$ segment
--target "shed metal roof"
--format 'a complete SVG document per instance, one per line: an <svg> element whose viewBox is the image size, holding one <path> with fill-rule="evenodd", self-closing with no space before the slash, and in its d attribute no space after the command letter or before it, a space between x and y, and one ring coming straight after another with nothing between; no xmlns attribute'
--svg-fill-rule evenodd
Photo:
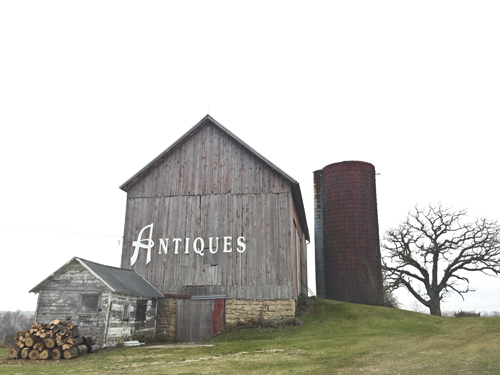
<svg viewBox="0 0 500 375"><path fill-rule="evenodd" d="M163 294L152 285L133 270L108 266L75 257L68 262L32 289L29 292L38 293L46 285L51 281L53 277L64 272L69 265L75 262L80 264L98 279L104 283L112 292L138 296L158 297L163 297Z"/></svg>
<svg viewBox="0 0 500 375"><path fill-rule="evenodd" d="M169 147L143 168L119 187L126 192L127 192L132 185L146 173L149 169L155 165L176 148L180 144L189 137L201 127L209 123L213 124L245 148L272 169L278 173L291 183L291 187L292 195L295 202L302 226L303 226L307 241L310 241L309 233L304 206L299 183L260 154L239 138L219 123L209 115L207 115L186 133Z"/></svg>

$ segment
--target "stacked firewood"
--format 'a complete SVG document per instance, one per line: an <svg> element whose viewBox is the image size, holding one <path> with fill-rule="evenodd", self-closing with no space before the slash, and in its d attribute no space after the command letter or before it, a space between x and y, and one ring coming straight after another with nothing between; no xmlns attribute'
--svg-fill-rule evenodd
<svg viewBox="0 0 500 375"><path fill-rule="evenodd" d="M14 359L46 360L49 359L71 359L89 353L98 352L100 348L90 336L80 336L78 326L71 324L71 322L64 323L57 319L47 324L34 323L28 331L19 331L14 334L15 343L9 350L9 358Z"/></svg>

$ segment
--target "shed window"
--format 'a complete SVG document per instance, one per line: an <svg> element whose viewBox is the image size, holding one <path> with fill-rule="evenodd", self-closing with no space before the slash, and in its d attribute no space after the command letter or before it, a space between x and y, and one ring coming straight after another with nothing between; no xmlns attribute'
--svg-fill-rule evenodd
<svg viewBox="0 0 500 375"><path fill-rule="evenodd" d="M130 317L130 302L125 302L123 312L123 319L124 321L128 321Z"/></svg>
<svg viewBox="0 0 500 375"><path fill-rule="evenodd" d="M146 320L146 316L147 300L137 300L136 320L137 321L142 321L144 322Z"/></svg>
<svg viewBox="0 0 500 375"><path fill-rule="evenodd" d="M89 312L94 313L98 312L99 300L100 295L94 294L89 294L87 295L82 295L82 299L80 311L83 312Z"/></svg>

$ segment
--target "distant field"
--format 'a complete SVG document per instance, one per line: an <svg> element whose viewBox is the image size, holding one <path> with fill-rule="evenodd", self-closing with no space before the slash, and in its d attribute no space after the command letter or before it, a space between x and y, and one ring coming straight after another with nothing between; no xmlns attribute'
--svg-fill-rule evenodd
<svg viewBox="0 0 500 375"><path fill-rule="evenodd" d="M257 328L234 331L214 338L206 343L214 346L172 349L164 348L125 348L107 351L67 361L30 361L7 360L7 349L0 349L0 374L46 374L63 373L110 374L315 374L429 374L437 375L464 374L500 374L500 318L461 318L437 317L408 311L321 300L317 300L314 313L308 317L302 327L290 327L282 329Z"/></svg>

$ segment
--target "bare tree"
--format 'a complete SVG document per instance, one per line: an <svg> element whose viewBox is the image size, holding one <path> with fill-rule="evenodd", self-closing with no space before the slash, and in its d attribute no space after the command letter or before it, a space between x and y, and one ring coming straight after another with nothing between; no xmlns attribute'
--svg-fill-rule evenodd
<svg viewBox="0 0 500 375"><path fill-rule="evenodd" d="M430 205L423 209L417 207L408 213L406 220L400 224L398 228L387 230L381 247L384 251L383 268L386 275L386 282L391 290L404 287L422 304L427 307L432 315L441 315L441 302L448 294L456 292L463 298L463 294L476 290L469 287L469 279L463 275L469 272L479 272L497 277L500 273L500 227L496 221L480 218L466 222L468 210L453 211L440 205Z"/></svg>
<svg viewBox="0 0 500 375"><path fill-rule="evenodd" d="M13 337L15 332L21 330L25 330L29 328L30 324L30 318L22 314L20 310L13 312L6 312L3 317L0 321L0 337L4 343L13 343L14 341Z"/></svg>

